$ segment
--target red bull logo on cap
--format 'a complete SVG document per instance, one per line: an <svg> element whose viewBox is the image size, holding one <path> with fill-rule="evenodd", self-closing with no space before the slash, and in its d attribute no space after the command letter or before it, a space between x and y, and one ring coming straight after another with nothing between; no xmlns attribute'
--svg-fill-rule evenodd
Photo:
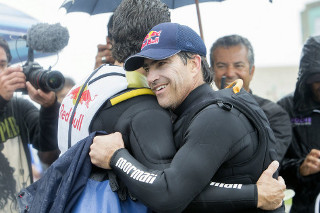
<svg viewBox="0 0 320 213"><path fill-rule="evenodd" d="M92 97L89 90L87 89L87 85L86 85L81 96L79 103L80 104L82 105L84 103L87 108L89 108L89 103L94 100L97 95L95 95L92 99ZM82 86L77 88L69 92L68 96L72 96L70 97L73 101L73 104L74 106L77 100L81 89L84 85Z"/></svg>
<svg viewBox="0 0 320 213"><path fill-rule="evenodd" d="M159 39L160 37L161 31L150 31L145 38L142 45L141 50L146 46L149 45L153 44L157 44L159 43Z"/></svg>

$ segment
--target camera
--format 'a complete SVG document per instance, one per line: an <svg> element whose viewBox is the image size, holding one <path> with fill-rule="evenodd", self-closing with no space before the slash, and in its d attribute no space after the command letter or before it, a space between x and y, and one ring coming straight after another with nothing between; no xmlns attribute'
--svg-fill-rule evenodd
<svg viewBox="0 0 320 213"><path fill-rule="evenodd" d="M45 92L53 91L55 92L61 89L64 85L65 80L64 77L61 72L57 71L51 71L50 67L49 70L44 70L37 62L29 61L24 65L22 66L23 70L23 74L24 73L26 77L26 81L29 81L36 89L40 89Z"/></svg>
<svg viewBox="0 0 320 213"><path fill-rule="evenodd" d="M26 77L26 81L28 81L32 84L35 89L40 89L45 92L54 91L54 92L58 91L63 88L65 81L64 77L61 72L57 71L51 71L51 68L47 69L49 70L44 70L42 66L38 65L40 64L36 62L34 62L34 52L33 50L30 46L28 49L28 59L26 63L22 66L23 70L23 74L24 73ZM26 94L28 90L24 89L18 89L18 91L20 91Z"/></svg>

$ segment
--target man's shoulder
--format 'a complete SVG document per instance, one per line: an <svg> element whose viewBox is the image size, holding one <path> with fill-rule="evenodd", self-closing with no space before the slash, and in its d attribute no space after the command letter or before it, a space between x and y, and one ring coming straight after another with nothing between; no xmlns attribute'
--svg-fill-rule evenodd
<svg viewBox="0 0 320 213"><path fill-rule="evenodd" d="M253 94L254 99L256 100L260 107L262 107L266 105L275 106L276 106L278 105L274 102L268 99L261 97L257 95Z"/></svg>
<svg viewBox="0 0 320 213"><path fill-rule="evenodd" d="M289 94L288 94L280 99L280 100L277 101L278 104L282 104L288 102L293 102L294 95L295 94L291 93Z"/></svg>
<svg viewBox="0 0 320 213"><path fill-rule="evenodd" d="M218 122L225 123L232 126L234 125L236 126L239 124L244 122L247 123L248 119L244 111L238 107L234 107L228 103L219 104L221 103L213 103L203 108L203 109L198 115L202 113L203 113L206 118L212 118L213 122Z"/></svg>
<svg viewBox="0 0 320 213"><path fill-rule="evenodd" d="M294 97L293 93L291 93L287 95L280 99L277 103L278 104L287 111L291 111L293 108L293 104L294 106L293 101Z"/></svg>
<svg viewBox="0 0 320 213"><path fill-rule="evenodd" d="M253 96L261 108L266 114L267 115L278 114L280 111L280 113L284 113L285 111L279 104L268 99L260 97L261 96L254 95Z"/></svg>
<svg viewBox="0 0 320 213"><path fill-rule="evenodd" d="M155 110L164 111L168 111L164 109L158 104L156 97L153 95L147 94L143 94L145 95L140 95L129 98L114 105L115 106L119 109L125 110L126 111L128 110L136 113L138 112L145 111L147 112ZM127 89L127 93L128 92L133 90ZM122 93L120 94L125 94L126 92Z"/></svg>

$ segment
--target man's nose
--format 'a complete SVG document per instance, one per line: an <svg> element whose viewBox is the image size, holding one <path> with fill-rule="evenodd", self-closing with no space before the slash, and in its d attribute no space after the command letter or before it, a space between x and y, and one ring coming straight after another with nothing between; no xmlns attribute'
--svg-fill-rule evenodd
<svg viewBox="0 0 320 213"><path fill-rule="evenodd" d="M147 78L147 80L150 87L152 83L154 83L158 78L159 80L159 76L157 70L151 69L148 71Z"/></svg>
<svg viewBox="0 0 320 213"><path fill-rule="evenodd" d="M227 78L231 78L235 76L236 71L234 67L232 66L228 66L226 70L225 75Z"/></svg>

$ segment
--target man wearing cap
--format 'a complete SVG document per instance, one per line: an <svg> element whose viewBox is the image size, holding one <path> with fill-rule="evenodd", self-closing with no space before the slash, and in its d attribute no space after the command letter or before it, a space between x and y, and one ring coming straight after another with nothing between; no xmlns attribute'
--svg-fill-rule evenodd
<svg viewBox="0 0 320 213"><path fill-rule="evenodd" d="M262 175L258 182L259 176L263 171L257 169L264 159L265 153L256 153L258 142L257 134L251 124L243 114L234 108L229 113L216 105L209 105L194 115L193 119L189 118L201 102L216 94L210 87L213 77L205 58L206 48L200 37L189 27L173 23L163 23L156 26L148 33L143 42L141 52L127 59L124 66L127 71L135 70L143 66L147 74L148 83L155 94L160 105L164 108L170 109L175 114L174 131L175 145L179 150L173 159L169 168L162 170L156 170L147 168L134 159L124 147L120 132L106 136L99 136L95 138L91 147L90 155L92 163L99 167L107 169L112 168L128 187L131 192L154 211L159 212L179 212L184 210L208 184L212 180L212 187L227 189L225 193L232 195L248 190L236 203L230 203L230 209L234 210L237 205L243 206L235 212L256 212L258 208L283 212L283 208L280 208L284 195L285 185L282 178L274 179L268 184L261 183L266 176ZM221 204L230 201L225 199L213 202L199 198L199 203L207 202L201 206L201 212L217 210L223 213L229 210L225 208L219 208ZM273 205L264 206L263 201L259 196L267 187L269 191L274 188L273 195L278 196ZM249 168L245 166L246 162L258 159L256 168ZM268 172L273 174L277 168L277 162L273 162ZM226 196L215 194L209 190L215 199ZM241 184L255 184L258 180L257 187L252 190L251 186ZM105 149L101 150L102 143Z"/></svg>
<svg viewBox="0 0 320 213"><path fill-rule="evenodd" d="M293 204L290 212L304 212L309 213L314 212L314 204L317 196L320 191L320 131L320 45L320 36L309 37L302 50L302 55L299 70L298 79L294 93L285 97L278 102L288 113L291 120L293 133L292 143L289 147L282 163L281 173L288 184L288 188L294 189L295 193L293 200Z"/></svg>

